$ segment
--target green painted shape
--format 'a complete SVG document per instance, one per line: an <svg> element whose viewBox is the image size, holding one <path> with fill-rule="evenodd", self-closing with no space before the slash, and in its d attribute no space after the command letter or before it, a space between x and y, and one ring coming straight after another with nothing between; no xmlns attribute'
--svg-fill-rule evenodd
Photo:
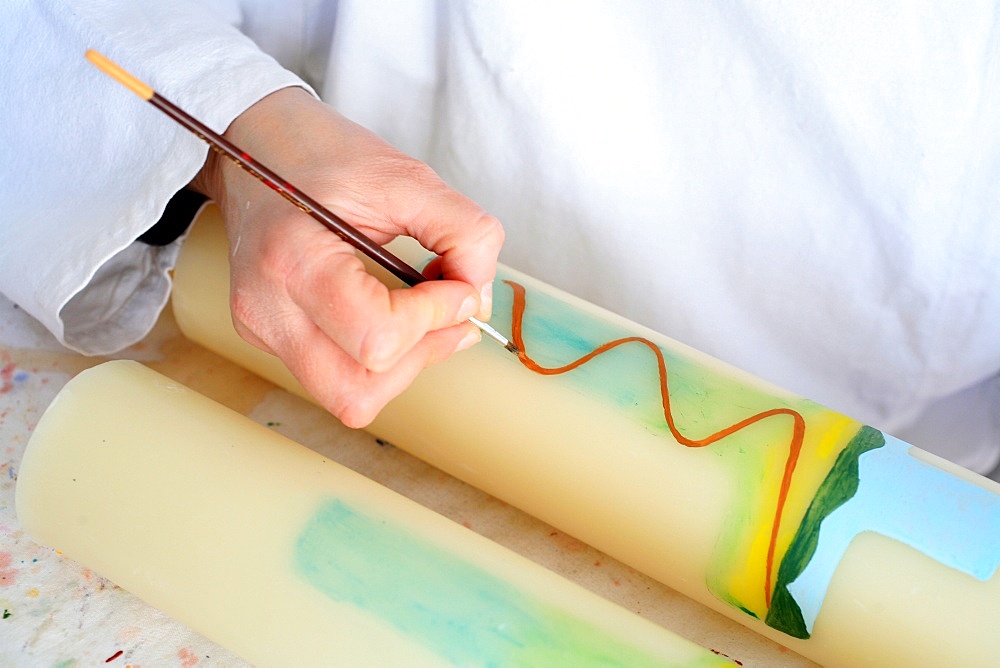
<svg viewBox="0 0 1000 668"><path fill-rule="evenodd" d="M865 452L885 446L885 438L880 431L864 425L840 454L813 499L779 568L774 595L765 621L767 625L797 638L806 639L810 637L798 605L786 586L800 575L815 553L821 524L828 515L855 495L859 486L858 459Z"/></svg>
<svg viewBox="0 0 1000 668"><path fill-rule="evenodd" d="M295 547L295 570L305 581L333 600L353 606L380 619L452 664L499 666L517 665L630 666L664 665L664 657L651 655L577 616L540 599L388 519L371 516L337 499L325 502L307 524ZM698 648L692 646L681 663L688 665L697 656L696 665L718 665L725 663L706 651L699 657Z"/></svg>

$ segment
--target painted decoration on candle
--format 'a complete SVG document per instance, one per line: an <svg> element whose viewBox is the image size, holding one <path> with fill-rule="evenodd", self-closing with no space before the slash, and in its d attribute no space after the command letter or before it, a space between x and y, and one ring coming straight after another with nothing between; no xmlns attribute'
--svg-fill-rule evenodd
<svg viewBox="0 0 1000 668"><path fill-rule="evenodd" d="M703 449L725 461L739 481L740 500L718 539L706 583L715 596L793 637L809 639L836 566L854 537L864 531L875 531L907 545L944 564L982 580L990 579L1000 565L1000 496L947 473L910 455L909 445L806 399L776 396L732 374L714 370L676 350L666 350L652 341L593 317L545 294L531 295L537 308L529 309L527 290L514 280L505 280L510 296L498 295L501 309L509 297L511 338L521 351L520 362L534 373L572 377L581 390L601 397L644 427L683 447ZM921 501L925 498L943 499L947 508Z"/></svg>
<svg viewBox="0 0 1000 668"><path fill-rule="evenodd" d="M572 613L538 599L475 564L462 559L406 528L389 516L380 516L332 497L319 507L298 539L295 548L295 570L309 584L336 602L355 606L437 653L448 665L610 665L661 666L664 658L650 655ZM706 654L702 665L729 665L726 661Z"/></svg>
<svg viewBox="0 0 1000 668"><path fill-rule="evenodd" d="M777 594L768 614L767 623L798 637L809 637L835 568L853 538L863 531L873 531L902 542L941 563L983 581L992 577L1000 563L1000 496L951 475L909 454L910 445L865 426L842 452L836 465L816 494L779 571Z"/></svg>

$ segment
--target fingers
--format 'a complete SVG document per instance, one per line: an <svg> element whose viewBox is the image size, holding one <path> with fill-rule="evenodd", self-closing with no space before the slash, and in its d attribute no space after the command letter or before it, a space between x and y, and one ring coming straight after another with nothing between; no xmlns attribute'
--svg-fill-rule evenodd
<svg viewBox="0 0 1000 668"><path fill-rule="evenodd" d="M369 424L386 404L408 387L423 369L474 343L479 337L478 330L470 324L464 324L433 332L424 337L386 372L375 372L364 368L306 318L298 322L290 323L288 329L296 334L283 340L274 352L285 361L291 372L319 403L349 427L362 428Z"/></svg>
<svg viewBox="0 0 1000 668"><path fill-rule="evenodd" d="M463 225L457 224L447 229L441 228L440 234L433 236L441 223L429 225L427 237L421 240L429 249L437 253L441 277L463 281L473 286L477 291L481 308L476 315L483 320L488 320L491 314L493 297L492 288L498 256L504 240L503 228L495 218L481 211L480 215Z"/></svg>
<svg viewBox="0 0 1000 668"><path fill-rule="evenodd" d="M232 257L232 313L237 330L248 342L281 358L310 394L348 426L360 427L369 423L386 403L408 386L422 369L478 342L480 331L465 321L479 309L478 295L469 284L459 281L432 281L410 288L391 290L368 273L350 247L310 221L282 220L280 225L269 225L254 235L244 235L239 252Z"/></svg>
<svg viewBox="0 0 1000 668"><path fill-rule="evenodd" d="M414 191L400 194L400 201L405 204L399 221L404 233L417 239L426 248L438 255L431 270L446 279L463 281L475 287L480 300L480 311L475 315L488 320L492 305L492 282L495 276L497 259L504 240L504 231L499 221L487 213L471 200L451 189L428 169L420 180L407 182L404 187Z"/></svg>
<svg viewBox="0 0 1000 668"><path fill-rule="evenodd" d="M331 196L329 200L332 209L378 243L385 243L399 235L411 236L439 257L440 276L446 279L463 281L472 285L479 294L481 310L477 315L484 319L489 317L492 300L491 288L499 253L504 241L504 231L500 222L467 197L449 187L430 167L398 151L368 131L340 117L340 124L347 127L337 154L338 170L325 185Z"/></svg>
<svg viewBox="0 0 1000 668"><path fill-rule="evenodd" d="M364 368L374 372L385 372L398 363L403 356L429 333L461 323L480 312L480 296L470 284L461 281L445 280L422 283L414 287L391 290L368 273L363 264L350 249L343 249L339 243L314 250L287 277L289 296L326 336L334 341Z"/></svg>
<svg viewBox="0 0 1000 668"><path fill-rule="evenodd" d="M467 197L449 187L429 166L404 154L368 130L354 123L299 89L285 89L264 98L227 131L239 145L248 144L256 155L304 190L323 202L327 207L381 245L401 234L415 238L426 248L440 256L441 277L469 283L479 295L480 310L476 315L488 319L492 301L491 286L504 236L500 222ZM261 194L260 186L245 175L237 175ZM230 164L227 172L235 172Z"/></svg>
<svg viewBox="0 0 1000 668"><path fill-rule="evenodd" d="M504 231L498 221L465 197L448 187L433 171L295 88L267 95L230 126L227 136L375 241L384 244L397 235L409 235L440 256L429 271L438 271L442 279L392 291L367 272L352 247L234 166L225 163L209 184L224 213L231 246L232 315L238 331L252 344L279 356L305 387L321 403L350 426L366 425L386 402L404 389L423 368L477 342L480 331L466 321L473 316L488 319L492 301L491 288Z"/></svg>

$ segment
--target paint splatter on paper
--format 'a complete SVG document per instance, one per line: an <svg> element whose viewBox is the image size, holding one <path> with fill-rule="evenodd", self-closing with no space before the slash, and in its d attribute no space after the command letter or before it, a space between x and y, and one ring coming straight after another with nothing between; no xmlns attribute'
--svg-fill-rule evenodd
<svg viewBox="0 0 1000 668"><path fill-rule="evenodd" d="M0 587L6 587L13 586L16 582L20 570L12 566L12 555L8 552L0 552Z"/></svg>

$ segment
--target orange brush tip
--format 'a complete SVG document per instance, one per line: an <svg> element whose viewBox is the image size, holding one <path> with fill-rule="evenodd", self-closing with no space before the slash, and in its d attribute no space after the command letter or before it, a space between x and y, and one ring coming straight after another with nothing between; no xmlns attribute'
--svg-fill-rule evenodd
<svg viewBox="0 0 1000 668"><path fill-rule="evenodd" d="M92 49L88 49L85 54L87 59L94 65L145 100L149 100L153 97L154 93L153 89L129 73L114 62L98 52Z"/></svg>

